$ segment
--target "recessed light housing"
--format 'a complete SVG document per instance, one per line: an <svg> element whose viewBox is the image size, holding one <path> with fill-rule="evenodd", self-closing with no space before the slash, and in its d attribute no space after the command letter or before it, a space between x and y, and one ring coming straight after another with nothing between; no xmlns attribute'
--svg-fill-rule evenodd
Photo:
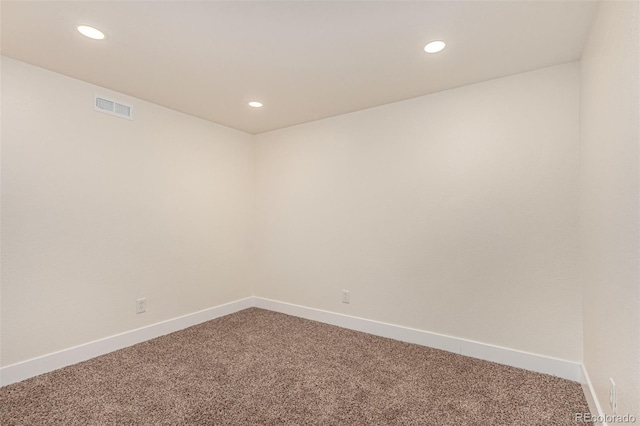
<svg viewBox="0 0 640 426"><path fill-rule="evenodd" d="M254 108L259 108L263 106L263 104L259 102L255 101L251 101L253 102L249 102L249 106L250 106Z"/></svg>
<svg viewBox="0 0 640 426"><path fill-rule="evenodd" d="M435 40L428 43L424 48L425 52L430 53L435 53L439 52L444 49L446 45L444 41L439 40Z"/></svg>
<svg viewBox="0 0 640 426"><path fill-rule="evenodd" d="M83 25L81 25L77 27L78 31L85 36L92 39L101 40L105 38L105 35L99 30L95 28L89 26Z"/></svg>

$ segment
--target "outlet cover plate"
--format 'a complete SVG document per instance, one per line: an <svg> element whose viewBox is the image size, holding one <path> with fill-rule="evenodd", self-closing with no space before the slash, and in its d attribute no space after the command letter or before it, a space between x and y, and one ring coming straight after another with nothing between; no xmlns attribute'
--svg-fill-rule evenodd
<svg viewBox="0 0 640 426"><path fill-rule="evenodd" d="M616 385L612 378L610 378L609 402L610 408L611 408L614 415L616 414L617 407L616 394Z"/></svg>
<svg viewBox="0 0 640 426"><path fill-rule="evenodd" d="M140 314L146 312L146 298L140 298L136 300L136 314Z"/></svg>

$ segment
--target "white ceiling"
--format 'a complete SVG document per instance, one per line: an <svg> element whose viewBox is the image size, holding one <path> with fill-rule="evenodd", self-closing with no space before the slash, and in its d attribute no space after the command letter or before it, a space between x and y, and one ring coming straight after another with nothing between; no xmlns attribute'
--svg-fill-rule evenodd
<svg viewBox="0 0 640 426"><path fill-rule="evenodd" d="M334 2L328 1L268 2L112 1L2 1L2 54L29 63L253 134L402 100L450 88L580 59L593 9L593 1L385 1ZM88 40L75 30L80 23L95 26L106 34L105 41ZM442 53L427 55L422 48L432 39L444 39L448 46ZM263 101L264 107L256 110L246 104L251 100Z"/></svg>

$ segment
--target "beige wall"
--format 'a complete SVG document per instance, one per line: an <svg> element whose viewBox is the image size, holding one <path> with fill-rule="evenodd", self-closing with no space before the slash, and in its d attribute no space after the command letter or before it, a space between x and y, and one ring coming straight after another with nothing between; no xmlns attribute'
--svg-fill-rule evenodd
<svg viewBox="0 0 640 426"><path fill-rule="evenodd" d="M609 414L609 377L613 378L617 385L619 414L633 414L640 418L640 293L639 196L640 90L639 55L640 43L638 25L640 19L638 2L600 1L583 55L581 87L581 213L582 280L584 285L584 363L603 408Z"/></svg>
<svg viewBox="0 0 640 426"><path fill-rule="evenodd" d="M578 142L579 64L572 63L446 91L398 103L263 134L256 136L258 213L258 260L256 295L292 303L373 319L578 362L582 359L582 303L578 275ZM351 290L351 305L341 304L341 289Z"/></svg>
<svg viewBox="0 0 640 426"><path fill-rule="evenodd" d="M6 365L251 295L250 223L252 219L254 156L251 136L3 57L2 62L2 342L1 363ZM134 104L133 122L92 111L94 92ZM147 313L135 315L135 298L147 297Z"/></svg>

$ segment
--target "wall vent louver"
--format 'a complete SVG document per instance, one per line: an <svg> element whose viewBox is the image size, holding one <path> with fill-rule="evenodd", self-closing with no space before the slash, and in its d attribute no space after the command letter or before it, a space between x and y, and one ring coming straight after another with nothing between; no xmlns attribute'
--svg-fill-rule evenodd
<svg viewBox="0 0 640 426"><path fill-rule="evenodd" d="M104 96L95 95L94 104L94 110L127 119L132 120L133 106L118 102L114 100L103 97Z"/></svg>

